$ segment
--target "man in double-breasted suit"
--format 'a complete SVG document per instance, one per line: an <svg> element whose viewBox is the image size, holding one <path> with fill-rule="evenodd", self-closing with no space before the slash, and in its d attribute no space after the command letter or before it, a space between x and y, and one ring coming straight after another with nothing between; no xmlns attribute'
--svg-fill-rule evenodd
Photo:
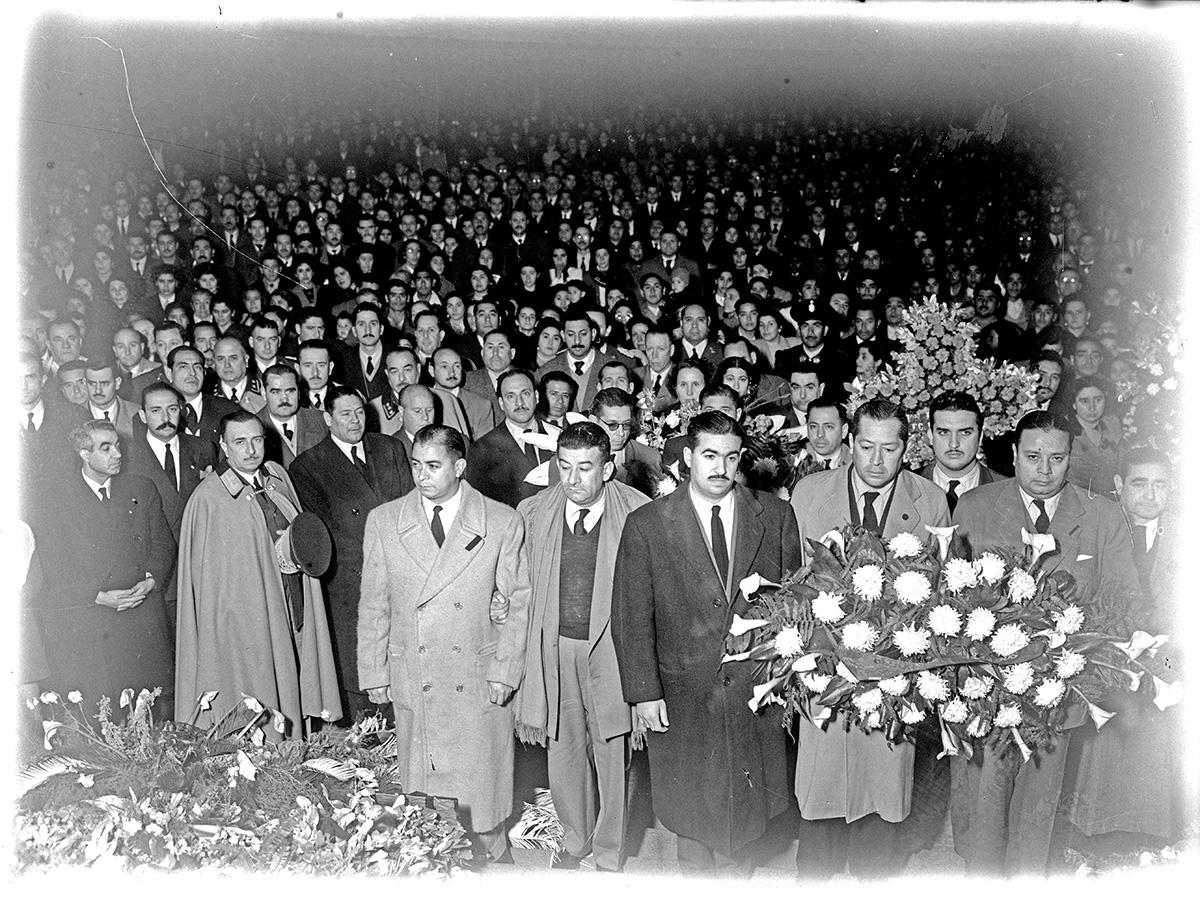
<svg viewBox="0 0 1200 901"><path fill-rule="evenodd" d="M883 731L866 732L833 721L822 728L802 719L797 730L798 749L795 788L802 818L797 864L801 876L821 878L839 874L846 865L856 875L885 875L897 873L906 861L896 825L908 817L913 780L914 746L910 742L889 746ZM927 541L926 525L947 526L949 517L944 494L930 481L900 468L909 431L902 410L892 402L876 398L858 407L850 423L852 465L814 473L798 481L791 499L802 541L817 540L828 531L852 524L872 531L886 539L908 531ZM804 543L806 560L811 549Z"/></svg>
<svg viewBox="0 0 1200 901"><path fill-rule="evenodd" d="M725 639L733 614L746 614L747 602L738 589L740 581L755 571L773 582L800 565L800 549L794 514L780 499L735 485L734 478L745 434L733 419L716 411L698 414L690 420L685 458L690 468L688 483L629 514L623 531L614 574L611 626L625 700L635 706L635 727L647 729L653 807L659 820L678 837L678 856L683 870L734 868L747 863L744 848L765 832L768 821L788 807L784 735L776 716L756 716L748 706L755 680L753 662L721 663Z"/></svg>
<svg viewBox="0 0 1200 901"><path fill-rule="evenodd" d="M504 420L470 446L466 478L486 496L515 508L520 501L535 494L541 488L524 480L530 471L550 460L553 451L535 443L538 439L527 439L525 435L549 435L554 427L547 427L535 417L536 395L532 375L524 370L513 369L501 376L499 388Z"/></svg>
<svg viewBox="0 0 1200 901"><path fill-rule="evenodd" d="M334 559L322 579L329 608L332 639L344 716L350 723L371 711L373 706L359 688L356 656L359 594L362 572L363 537L367 517L373 508L411 492L413 485L408 458L401 442L380 434L365 432L366 415L360 394L345 386L331 386L326 396L328 435L313 447L297 456L288 471L304 509L319 516L331 533Z"/></svg>
<svg viewBox="0 0 1200 901"><path fill-rule="evenodd" d="M359 611L358 682L375 704L392 700L396 722L397 764L404 789L457 798L459 818L472 839L477 859L510 860L504 824L512 810L514 740L512 694L520 683L524 665L530 588L523 546L524 526L517 512L484 497L463 478L466 448L460 432L433 424L415 435L413 463L415 490L370 512L367 520Z"/></svg>
<svg viewBox="0 0 1200 901"><path fill-rule="evenodd" d="M1137 577L1129 530L1117 504L1066 482L1071 450L1071 427L1060 414L1033 410L1017 423L1014 456L1015 477L972 490L960 500L954 519L970 553L977 555L989 548L1021 548L1023 530L1054 535L1057 554L1041 565L1069 573L1075 578L1078 600L1086 607L1100 589L1137 592ZM999 756L987 747L976 748L970 760L954 758L951 767L951 814L956 850L967 862L968 873L1011 874L1044 872L1049 861L1052 834L1063 786L1063 775L1074 728L1084 722L1081 710L1069 718L1053 749L1042 749L1026 763L1014 747Z"/></svg>
<svg viewBox="0 0 1200 901"><path fill-rule="evenodd" d="M30 518L46 577L39 604L50 674L41 684L62 694L75 689L85 694L85 710L93 712L101 694L109 697L117 708L122 690L163 687L165 696L155 705L171 711L173 643L163 602L163 591L173 564L176 544L154 485L142 476L122 473L121 441L112 424L102 420L87 422L71 431L70 440L82 467L53 485Z"/></svg>
<svg viewBox="0 0 1200 901"><path fill-rule="evenodd" d="M577 868L579 860L591 853L598 871L621 869L625 823L627 738L632 728L631 710L623 696L610 626L613 574L621 533L628 514L649 501L644 494L614 479L610 443L605 431L591 422L569 425L559 437L555 461L561 481L517 506L525 521L532 590L530 637L523 683L517 697L517 731L524 741L547 745L550 792L564 831L564 850L555 867Z"/></svg>

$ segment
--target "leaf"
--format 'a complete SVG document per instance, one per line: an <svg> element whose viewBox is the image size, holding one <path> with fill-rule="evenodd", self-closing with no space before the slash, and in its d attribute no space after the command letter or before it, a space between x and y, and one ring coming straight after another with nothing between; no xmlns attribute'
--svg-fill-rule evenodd
<svg viewBox="0 0 1200 901"><path fill-rule="evenodd" d="M344 782L354 778L357 768L355 764L344 761L339 761L326 757L307 760L300 766L318 772Z"/></svg>
<svg viewBox="0 0 1200 901"><path fill-rule="evenodd" d="M822 575L834 579L840 579L842 564L829 548L816 539L807 539L810 546L810 568L813 575Z"/></svg>
<svg viewBox="0 0 1200 901"><path fill-rule="evenodd" d="M78 773L81 767L89 767L88 763L73 757L62 755L57 755L39 760L27 767L17 776L16 785L16 796L20 798L30 791L36 788L55 776L67 773Z"/></svg>

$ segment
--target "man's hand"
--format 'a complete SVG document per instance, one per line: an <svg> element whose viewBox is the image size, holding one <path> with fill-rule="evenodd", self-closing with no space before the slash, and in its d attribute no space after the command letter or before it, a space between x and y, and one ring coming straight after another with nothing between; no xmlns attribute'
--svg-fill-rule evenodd
<svg viewBox="0 0 1200 901"><path fill-rule="evenodd" d="M495 705L502 706L511 698L515 690L514 688L499 682L488 681L488 686L489 702Z"/></svg>
<svg viewBox="0 0 1200 901"><path fill-rule="evenodd" d="M383 686L381 687L371 688L367 689L367 693L369 701L376 704L385 704L392 700L389 686Z"/></svg>
<svg viewBox="0 0 1200 901"><path fill-rule="evenodd" d="M121 590L116 589L105 591L99 591L95 599L96 604L108 607L119 612L138 606L144 601L146 594L137 594L134 589Z"/></svg>
<svg viewBox="0 0 1200 901"><path fill-rule="evenodd" d="M496 589L493 592L489 607L489 613L491 621L497 625L501 625L506 622L509 608L509 600Z"/></svg>
<svg viewBox="0 0 1200 901"><path fill-rule="evenodd" d="M635 706L635 729L646 730L656 732L666 732L669 725L665 700L659 699L650 701L638 702Z"/></svg>

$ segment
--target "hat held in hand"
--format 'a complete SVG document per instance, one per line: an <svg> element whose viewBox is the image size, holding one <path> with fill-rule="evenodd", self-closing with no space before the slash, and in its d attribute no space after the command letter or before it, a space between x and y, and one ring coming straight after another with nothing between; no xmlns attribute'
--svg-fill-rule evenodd
<svg viewBox="0 0 1200 901"><path fill-rule="evenodd" d="M275 543L276 555L282 573L291 574L301 570L310 577L319 577L327 571L331 562L332 550L331 538L327 528L320 518L310 512L304 511L299 513Z"/></svg>

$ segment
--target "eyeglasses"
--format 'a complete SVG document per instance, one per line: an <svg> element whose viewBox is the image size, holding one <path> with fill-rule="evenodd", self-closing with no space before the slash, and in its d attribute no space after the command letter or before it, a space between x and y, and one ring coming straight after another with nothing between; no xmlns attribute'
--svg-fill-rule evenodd
<svg viewBox="0 0 1200 901"><path fill-rule="evenodd" d="M618 422L614 422L602 419L601 422L609 431L618 431L627 432L631 431L633 423L629 420Z"/></svg>

